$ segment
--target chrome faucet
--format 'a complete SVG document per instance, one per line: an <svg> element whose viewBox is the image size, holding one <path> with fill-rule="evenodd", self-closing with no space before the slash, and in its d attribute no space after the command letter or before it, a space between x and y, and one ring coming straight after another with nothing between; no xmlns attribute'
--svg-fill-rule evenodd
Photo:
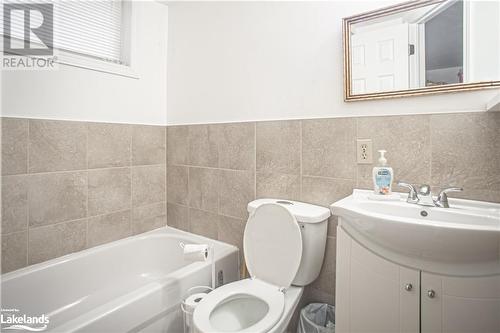
<svg viewBox="0 0 500 333"><path fill-rule="evenodd" d="M399 181L397 184L398 186L405 187L409 189L407 200L408 203L417 203L419 199L418 198L417 191L416 187L412 184Z"/></svg>
<svg viewBox="0 0 500 333"><path fill-rule="evenodd" d="M459 187L449 187L451 188L446 188L442 190L441 191L438 195L436 200L434 201L436 206L439 207L445 208L449 208L448 197L447 193L452 192L459 192L463 191L463 188Z"/></svg>
<svg viewBox="0 0 500 333"><path fill-rule="evenodd" d="M452 187L443 189L438 195L435 201L432 196L431 188L428 184L424 184L418 187L418 191L416 186L412 184L403 182L397 182L398 185L409 189L408 196L406 201L409 203L416 204L424 206L439 207L444 208L449 208L448 197L447 193L452 192L456 192L463 191L463 188L459 187Z"/></svg>

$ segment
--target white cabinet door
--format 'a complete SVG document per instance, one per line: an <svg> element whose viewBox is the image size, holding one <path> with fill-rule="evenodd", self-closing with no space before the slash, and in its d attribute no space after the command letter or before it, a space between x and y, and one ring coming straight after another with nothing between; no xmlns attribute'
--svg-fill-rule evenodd
<svg viewBox="0 0 500 333"><path fill-rule="evenodd" d="M355 333L362 332L373 333L410 332L419 333L419 271L402 267L386 260L368 250L359 244L340 228L338 228L336 298L336 332L342 333L346 332Z"/></svg>
<svg viewBox="0 0 500 333"><path fill-rule="evenodd" d="M421 321L422 333L500 333L500 276L484 277L453 277L443 276L422 272L421 285L421 306L422 316Z"/></svg>

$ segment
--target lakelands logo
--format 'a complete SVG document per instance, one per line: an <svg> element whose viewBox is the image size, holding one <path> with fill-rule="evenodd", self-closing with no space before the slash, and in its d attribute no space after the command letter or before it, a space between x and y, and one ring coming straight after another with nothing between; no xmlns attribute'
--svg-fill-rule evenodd
<svg viewBox="0 0 500 333"><path fill-rule="evenodd" d="M3 3L3 50L2 69L54 69L53 28L53 3L18 2Z"/></svg>
<svg viewBox="0 0 500 333"><path fill-rule="evenodd" d="M2 330L25 330L29 331L38 332L46 330L48 326L49 322L49 317L44 314L36 316L31 316L24 314L20 314L19 309L1 309L0 320Z"/></svg>

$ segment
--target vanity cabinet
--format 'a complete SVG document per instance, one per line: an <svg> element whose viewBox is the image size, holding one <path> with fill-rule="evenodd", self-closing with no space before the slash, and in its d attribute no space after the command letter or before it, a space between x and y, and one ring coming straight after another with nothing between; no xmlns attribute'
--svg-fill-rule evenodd
<svg viewBox="0 0 500 333"><path fill-rule="evenodd" d="M339 226L337 232L337 268L336 291L336 333L352 332L389 333L394 332L421 333L500 333L500 276L480 277L457 277L432 274L416 269L411 269L385 259L366 248L351 237Z"/></svg>
<svg viewBox="0 0 500 333"><path fill-rule="evenodd" d="M451 332L458 332L496 333L500 332L500 277L496 276L484 277L455 277L443 276L421 272L421 279L422 288L421 293L421 316L422 332L442 333Z"/></svg>

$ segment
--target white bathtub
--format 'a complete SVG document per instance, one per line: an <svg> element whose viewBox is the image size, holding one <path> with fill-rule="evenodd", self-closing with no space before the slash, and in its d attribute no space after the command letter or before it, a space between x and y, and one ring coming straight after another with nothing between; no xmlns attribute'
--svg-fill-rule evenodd
<svg viewBox="0 0 500 333"><path fill-rule="evenodd" d="M183 327L180 303L188 288L199 285L210 285L211 277L211 269L210 262L189 263L184 261L179 245L181 241L187 243L214 243L217 273L221 270L225 284L238 279L238 251L236 247L168 227L92 248L2 275L2 309L18 309L20 314L32 316L48 315L49 319L48 332L181 332Z"/></svg>

